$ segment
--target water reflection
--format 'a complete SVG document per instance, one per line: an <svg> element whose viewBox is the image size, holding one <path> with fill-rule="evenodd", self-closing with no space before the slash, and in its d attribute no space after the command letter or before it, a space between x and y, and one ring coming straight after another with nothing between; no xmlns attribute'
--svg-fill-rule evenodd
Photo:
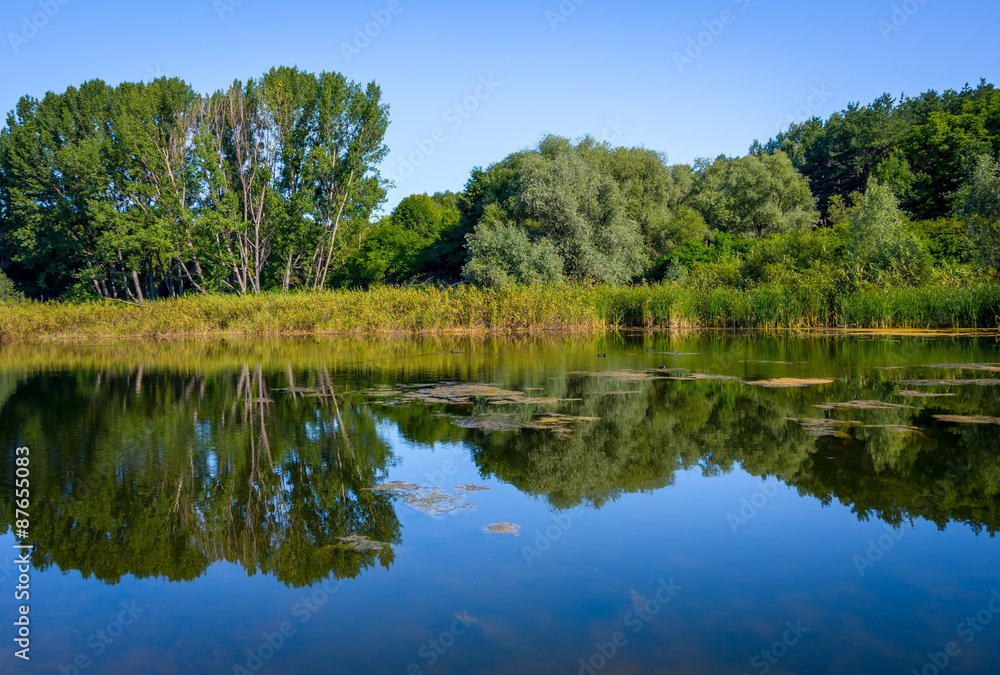
<svg viewBox="0 0 1000 675"><path fill-rule="evenodd" d="M756 476L773 477L823 502L848 504L861 521L878 518L893 526L922 517L943 527L953 521L992 535L1000 528L1000 469L996 424L945 422L934 415L997 416L997 387L940 383L921 390L954 396L913 397L914 378L989 378L989 373L964 371L960 364L982 359L983 344L969 339L919 341L751 339L717 336L574 338L538 341L305 341L87 346L0 349L0 447L5 448L0 531L9 531L13 517L13 448L32 447L32 530L36 567L74 570L112 584L126 575L191 581L219 560L241 564L247 573L272 575L291 587L307 586L328 577L351 578L376 565L389 569L403 536L393 492L371 489L387 481L395 457L384 432L388 425L413 443L462 443L481 471L564 510L580 505L599 508L627 494L671 486L678 471L697 468L708 477L742 469ZM413 394L441 381L490 384L506 394L472 394L462 399ZM785 389L754 387L745 381L785 377L830 377L831 384ZM732 378L692 380L691 373Z"/></svg>
<svg viewBox="0 0 1000 675"><path fill-rule="evenodd" d="M377 434L371 410L359 403L337 400L326 372L303 373L301 382L290 380L284 393L257 367L246 366L234 372L187 376L139 368L65 373L25 378L0 411L1 428L21 431L17 438L5 432L4 447L23 443L32 448L32 537L36 547L35 566L41 569L54 565L115 584L125 574L187 581L202 575L209 565L220 560L238 563L250 574L267 573L292 586L307 586L327 577L353 577L377 563L388 568L394 558L391 547L359 548L357 538L398 544L401 529L389 496L366 489L382 481L393 456ZM10 527L10 513L0 527Z"/></svg>

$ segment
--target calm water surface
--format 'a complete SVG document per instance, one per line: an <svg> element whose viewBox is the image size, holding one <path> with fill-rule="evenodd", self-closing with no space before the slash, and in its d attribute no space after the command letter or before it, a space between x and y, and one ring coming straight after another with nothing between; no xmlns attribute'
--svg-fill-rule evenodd
<svg viewBox="0 0 1000 675"><path fill-rule="evenodd" d="M10 346L0 349L0 533L2 672L125 673L938 673L996 673L1000 666L1000 403L1000 352L996 336L745 336L711 333L691 336L558 337L516 340L308 340ZM30 447L31 664L14 658L14 457L18 446Z"/></svg>

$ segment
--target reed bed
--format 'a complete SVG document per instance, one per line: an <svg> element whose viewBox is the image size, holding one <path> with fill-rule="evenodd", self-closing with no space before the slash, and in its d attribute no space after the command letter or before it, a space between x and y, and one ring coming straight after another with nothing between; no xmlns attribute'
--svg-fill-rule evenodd
<svg viewBox="0 0 1000 675"><path fill-rule="evenodd" d="M598 331L629 327L657 329L687 327L772 329L830 327L888 328L991 328L1000 326L1000 284L855 291L847 294L807 285L787 286L771 284L745 289L723 287L701 289L674 283L625 287L572 285L514 287L502 289L407 287L382 287L364 291L329 291L251 296L201 295L148 302L141 306L100 300L86 303L24 302L0 304L0 342L49 339L150 338L215 335L431 333L525 333L549 331Z"/></svg>

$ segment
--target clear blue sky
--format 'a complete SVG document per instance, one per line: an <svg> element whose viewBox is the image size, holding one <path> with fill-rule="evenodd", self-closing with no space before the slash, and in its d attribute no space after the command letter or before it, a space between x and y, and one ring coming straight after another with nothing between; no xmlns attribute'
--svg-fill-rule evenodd
<svg viewBox="0 0 1000 675"><path fill-rule="evenodd" d="M369 0L353 2L234 0L5 0L0 11L0 107L9 111L23 94L39 96L97 77L113 84L165 75L182 77L200 92L211 92L233 81L259 75L274 65L294 65L309 71L335 70L359 82L377 81L392 110L386 141L391 150L382 172L397 179L387 209L408 194L462 188L473 166L490 164L552 132L573 138L588 134L620 144L665 151L671 162L691 162L697 157L745 154L753 139L768 139L792 117L809 111L824 117L854 101L866 103L886 92L897 95L975 85L981 77L1000 84L996 31L1000 10L997 2L978 0L840 0L836 2L736 0L646 2L598 0L492 0L478 3L420 0ZM370 43L347 55L343 50L369 22ZM700 38L701 53L679 67L675 56ZM410 172L403 163L413 153L423 162ZM384 26L372 23L380 13Z"/></svg>

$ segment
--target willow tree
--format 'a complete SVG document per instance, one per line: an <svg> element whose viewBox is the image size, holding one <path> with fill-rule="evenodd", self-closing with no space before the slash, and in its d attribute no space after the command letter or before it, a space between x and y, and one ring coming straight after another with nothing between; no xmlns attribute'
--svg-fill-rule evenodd
<svg viewBox="0 0 1000 675"><path fill-rule="evenodd" d="M981 156L977 162L970 180L964 190L964 210L966 217L969 237L981 269L995 273L1000 270L1000 163L989 156Z"/></svg>
<svg viewBox="0 0 1000 675"><path fill-rule="evenodd" d="M476 224L468 237L470 257L464 271L465 277L478 283L495 284L498 279L546 280L559 272L572 279L624 283L642 274L647 259L641 223L631 214L643 212L644 208L632 208L635 201L651 207L642 190L630 190L627 182L610 169L610 164L602 158L611 151L609 146L585 139L576 145L564 138L549 136L541 141L537 150L517 153L483 172L474 172L469 191L472 200L466 207L467 214L476 214Z"/></svg>

